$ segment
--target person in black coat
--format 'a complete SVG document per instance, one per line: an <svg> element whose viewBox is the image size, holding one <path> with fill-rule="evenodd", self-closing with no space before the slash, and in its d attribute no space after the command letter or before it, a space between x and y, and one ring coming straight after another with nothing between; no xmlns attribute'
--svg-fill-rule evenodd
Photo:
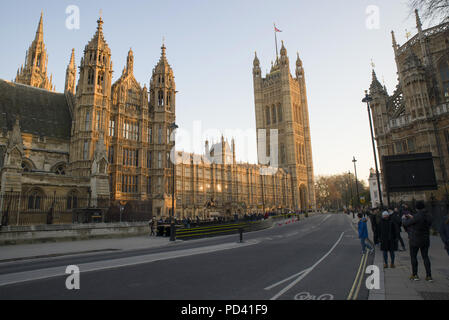
<svg viewBox="0 0 449 320"><path fill-rule="evenodd" d="M432 282L433 281L431 273L431 263L428 254L430 243L430 234L431 218L425 209L424 202L418 201L416 204L417 213L413 215L409 214L403 216L403 225L409 235L411 263L413 275L409 278L416 281L420 280L418 276L418 265L417 256L419 250L421 253L426 271L426 281Z"/></svg>
<svg viewBox="0 0 449 320"><path fill-rule="evenodd" d="M384 268L388 268L388 253L390 254L391 262L390 267L395 269L395 251L398 251L398 237L397 230L395 224L392 220L388 211L384 211L382 214L382 219L379 224L378 229L379 227L379 235L382 252L383 250L384 264Z"/></svg>
<svg viewBox="0 0 449 320"><path fill-rule="evenodd" d="M391 218L395 226L398 237L399 242L401 243L402 251L405 251L405 245L403 240L401 236L402 219L401 218L400 213L398 208L394 208L394 210L391 216Z"/></svg>

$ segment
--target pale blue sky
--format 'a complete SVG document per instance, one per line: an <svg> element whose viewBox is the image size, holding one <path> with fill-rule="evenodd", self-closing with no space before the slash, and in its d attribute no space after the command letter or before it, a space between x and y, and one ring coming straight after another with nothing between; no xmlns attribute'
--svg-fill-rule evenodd
<svg viewBox="0 0 449 320"><path fill-rule="evenodd" d="M49 57L48 69L53 76L57 91L63 91L66 67L73 47L76 51L76 63L80 61L82 51L95 32L100 8L103 12L105 38L111 48L114 67L114 81L119 77L125 63L128 50L132 47L135 57L135 75L138 82L148 85L152 70L159 58L162 38L166 37L167 55L175 74L178 92L177 103L177 121L181 128L192 131L194 121L202 120L202 130L213 129L223 130L230 129L247 130L255 127L254 101L252 76L253 51L257 51L263 72L267 71L275 56L273 22L283 31L278 38L285 41L293 74L297 50L303 60L306 76L315 171L315 175L339 173L353 169L352 156L358 159L358 172L361 179L367 179L369 168L374 166L366 107L361 102L364 90L369 87L371 76L370 59L374 59L379 80L384 79L390 94L397 84L397 78L390 33L394 29L400 44L405 42L405 29L416 32L414 16L410 16L406 0L339 0L294 1L286 0L225 0L109 1L91 1L17 0L0 3L0 37L2 45L0 52L0 78L10 80L14 78L19 67L24 63L25 53L34 37L41 10L44 10L44 35ZM66 15L65 10L68 5L77 5L80 9L80 30L69 30L65 27ZM372 31L366 27L366 7L374 4L380 8L380 28ZM237 156L243 160L256 161L255 140L248 156L240 149ZM183 145L186 151L194 151L192 146Z"/></svg>

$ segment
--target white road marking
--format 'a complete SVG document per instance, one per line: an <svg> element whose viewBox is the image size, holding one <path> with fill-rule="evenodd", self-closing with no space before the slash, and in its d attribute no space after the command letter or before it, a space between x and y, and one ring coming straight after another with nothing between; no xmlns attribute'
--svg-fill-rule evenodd
<svg viewBox="0 0 449 320"><path fill-rule="evenodd" d="M306 269L288 278L274 284L270 286L265 288L265 290L270 290L279 285L297 277L310 270L310 268L308 269Z"/></svg>
<svg viewBox="0 0 449 320"><path fill-rule="evenodd" d="M280 282L285 282L289 280L290 280L296 276L300 275L297 279L283 289L270 299L271 300L276 300L281 296L284 294L298 283L303 279L311 272L323 261L329 256L338 245L341 241L345 233L346 232L343 232L340 237L330 250L319 260L311 267L310 268L305 270L305 271L290 277ZM269 286L272 287L274 286Z"/></svg>
<svg viewBox="0 0 449 320"><path fill-rule="evenodd" d="M82 274L89 272L111 269L131 266L159 261L210 253L238 248L254 245L259 243L260 241L250 240L244 243L230 243L191 249L166 252L131 257L87 263L78 265ZM65 266L57 267L29 271L9 274L0 275L0 287L13 284L61 276L65 276L66 265Z"/></svg>

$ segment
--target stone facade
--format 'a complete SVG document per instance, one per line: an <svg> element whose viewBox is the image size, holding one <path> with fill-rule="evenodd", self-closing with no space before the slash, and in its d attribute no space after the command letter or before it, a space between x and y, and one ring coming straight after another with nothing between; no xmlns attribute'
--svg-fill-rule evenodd
<svg viewBox="0 0 449 320"><path fill-rule="evenodd" d="M292 182L292 176L282 169L277 170L275 174L265 175L263 170L268 168L259 165L236 162L235 143L233 139L231 145L222 137L221 142L210 146L206 140L204 155L199 155L177 152L176 181L176 213L178 217L194 217L198 216L203 218L215 215L230 216L266 212L284 212L288 210L294 210Z"/></svg>
<svg viewBox="0 0 449 320"><path fill-rule="evenodd" d="M433 195L438 200L443 200L447 191L447 180L449 164L449 23L444 23L423 31L420 18L416 10L416 21L418 33L402 46L397 43L392 31L393 46L396 62L399 82L393 94L388 94L386 87L381 85L373 69L370 94L373 99L371 109L379 156L396 155L403 154L431 152L434 158L434 164L439 190L432 192L419 192L408 194L391 194L392 201L410 201L414 199L430 200Z"/></svg>

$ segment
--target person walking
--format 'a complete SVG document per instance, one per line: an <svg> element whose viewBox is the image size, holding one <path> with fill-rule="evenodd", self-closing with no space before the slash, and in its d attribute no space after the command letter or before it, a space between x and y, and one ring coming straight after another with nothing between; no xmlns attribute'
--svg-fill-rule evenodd
<svg viewBox="0 0 449 320"><path fill-rule="evenodd" d="M365 242L368 238L367 220L363 216L362 214L358 214L359 221L358 224L358 230L359 238L361 242L362 250L362 254L366 254L366 248L368 248L370 254L374 252L374 250L372 246Z"/></svg>
<svg viewBox="0 0 449 320"><path fill-rule="evenodd" d="M405 245L403 240L401 236L402 220L400 215L399 210L396 206L391 216L391 218L394 224L396 229L396 233L398 237L399 242L401 243L402 251L405 251Z"/></svg>
<svg viewBox="0 0 449 320"><path fill-rule="evenodd" d="M154 231L155 227L155 223L154 219L151 219L149 223L150 229L150 237L153 236L155 236L155 232Z"/></svg>
<svg viewBox="0 0 449 320"><path fill-rule="evenodd" d="M395 269L395 253L398 249L398 238L396 229L395 225L392 220L388 211L384 211L382 214L382 219L379 224L379 236L381 247L382 252L383 250L384 264L384 268L388 268L388 253L390 256L391 262L390 267Z"/></svg>
<svg viewBox="0 0 449 320"><path fill-rule="evenodd" d="M440 236L444 244L446 250L449 256L449 215L447 215L439 230Z"/></svg>
<svg viewBox="0 0 449 320"><path fill-rule="evenodd" d="M423 201L417 201L416 206L417 211L414 215L408 214L403 216L403 225L406 229L409 235L410 251L412 270L411 280L418 281L420 280L418 273L418 264L417 255L420 250L421 254L423 260L426 272L426 281L433 282L431 271L431 263L428 254L430 243L430 233L431 219L429 215L425 210L425 205Z"/></svg>
<svg viewBox="0 0 449 320"><path fill-rule="evenodd" d="M369 218L371 223L371 227L373 232L373 237L374 245L378 245L379 243L379 230L378 226L379 220L378 218L379 214L379 209L377 208L373 208L371 213L369 214Z"/></svg>

